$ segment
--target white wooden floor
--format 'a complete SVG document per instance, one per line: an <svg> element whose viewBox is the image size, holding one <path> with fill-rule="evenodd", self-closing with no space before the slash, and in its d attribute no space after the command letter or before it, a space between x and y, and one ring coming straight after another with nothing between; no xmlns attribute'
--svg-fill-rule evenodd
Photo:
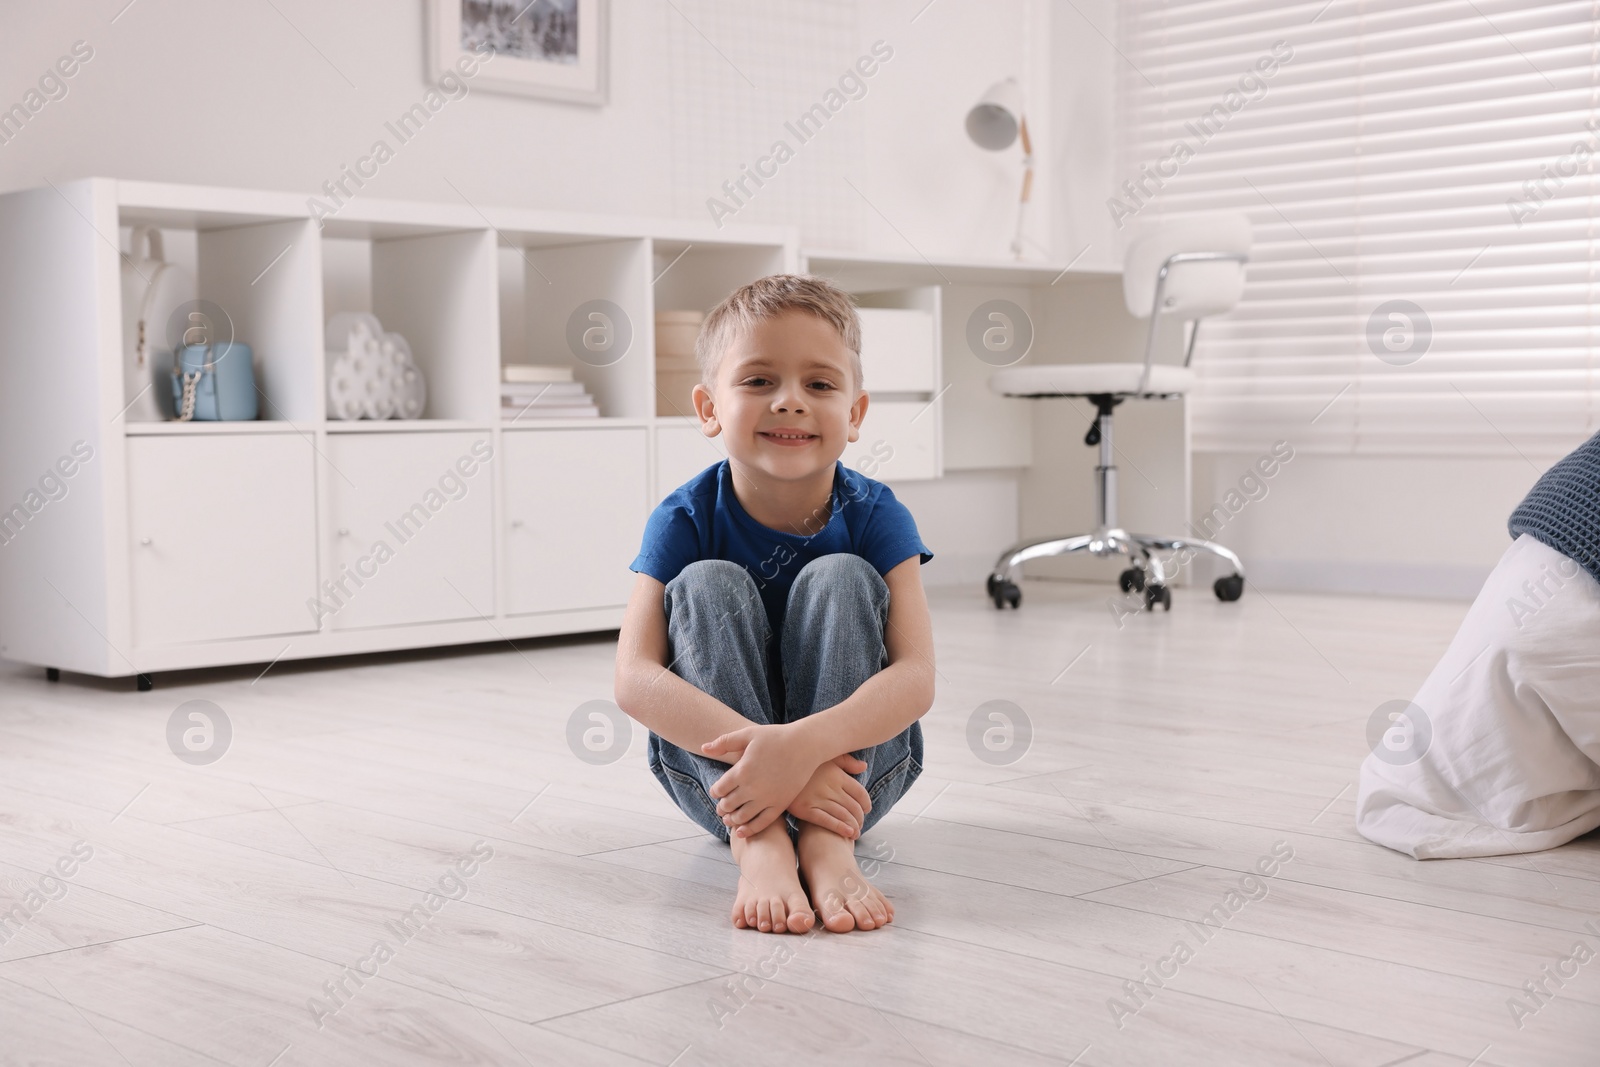
<svg viewBox="0 0 1600 1067"><path fill-rule="evenodd" d="M566 721L583 701L610 698L614 639L599 637L426 654L161 676L153 693L73 675L52 686L35 669L0 665L0 910L22 904L25 926L0 947L0 1062L7 1064L376 1064L1022 1064L1571 1065L1600 1063L1600 959L1580 967L1537 1012L1515 1021L1507 1002L1583 942L1600 953L1600 854L1595 835L1558 851L1508 860L1416 862L1363 841L1352 827L1353 783L1368 715L1384 700L1410 696L1452 633L1466 605L1250 593L1233 606L1179 590L1172 614L1117 619L1100 585L1026 582L1022 611L997 613L975 589L933 591L940 678L937 704L926 719L928 768L911 793L862 843L897 911L883 931L781 938L729 927L735 872L727 853L678 814L645 768L642 733L619 763L592 767L568 749ZM996 698L1016 702L1033 722L1031 749L1010 767L982 763L966 745L968 716ZM227 755L207 767L180 762L165 740L171 712L192 698L216 702L234 729ZM1227 896L1273 847L1294 850L1256 900ZM393 925L441 885L451 895L409 941ZM1138 1001L1124 984L1172 967L1176 941L1191 954ZM81 840L93 853L57 883L42 877ZM456 883L447 872L478 845L493 856ZM1203 939L1193 924L1230 898L1236 909ZM310 1003L343 978L344 1003L324 998L320 1029Z"/></svg>

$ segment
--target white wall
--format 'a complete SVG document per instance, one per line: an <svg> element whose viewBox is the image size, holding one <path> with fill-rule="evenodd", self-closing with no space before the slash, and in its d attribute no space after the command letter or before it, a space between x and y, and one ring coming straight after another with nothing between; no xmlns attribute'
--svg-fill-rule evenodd
<svg viewBox="0 0 1600 1067"><path fill-rule="evenodd" d="M1258 498L1249 500L1239 484L1260 456L1208 454L1195 455L1193 505L1196 521L1212 513L1214 538L1239 553L1252 580L1271 588L1471 599L1510 542L1505 523L1549 461L1506 458L1362 457L1299 452L1270 479L1244 485ZM1238 508L1223 521L1213 507Z"/></svg>
<svg viewBox="0 0 1600 1067"><path fill-rule="evenodd" d="M1017 538L1021 472L1010 470L991 471L955 471L936 481L900 483L892 487L897 498L913 513L921 537L935 556L922 570L925 586L963 586L975 596L982 596L984 580L998 553Z"/></svg>
<svg viewBox="0 0 1600 1067"><path fill-rule="evenodd" d="M1120 177L1116 172L1115 88L1118 65L1124 62L1110 43L1117 38L1117 0L1078 0L1065 4L1051 4L1049 32L1050 77L1053 113L1047 144L1050 182L1041 190L1055 200L1053 237L1058 261L1075 261L1079 268L1120 271L1123 247L1105 204Z"/></svg>
<svg viewBox="0 0 1600 1067"><path fill-rule="evenodd" d="M591 108L473 90L447 105L368 182L360 196L413 199L471 202L612 213L708 218L705 200L786 132L782 123L817 101L877 38L894 48L860 100L851 102L736 214L734 221L796 223L808 245L957 256L1006 254L1019 173L1016 154L988 154L965 140L964 114L990 82L1012 73L1026 82L1041 150L1041 193L1033 222L1042 248L1054 239L1048 50L1045 0L988 0L982 5L918 0L829 0L753 5L734 0L612 0L610 105ZM95 50L59 100L48 102L0 152L0 191L91 175L312 192L387 135L384 126L424 95L424 0L274 0L273 4L175 0L73 0L48 5L4 0L0 41L0 109L19 101L54 61L81 39Z"/></svg>

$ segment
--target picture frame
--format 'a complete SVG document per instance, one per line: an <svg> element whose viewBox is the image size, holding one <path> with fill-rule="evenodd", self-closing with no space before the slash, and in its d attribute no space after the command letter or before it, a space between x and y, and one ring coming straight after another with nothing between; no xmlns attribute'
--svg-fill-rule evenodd
<svg viewBox="0 0 1600 1067"><path fill-rule="evenodd" d="M493 59L482 64L470 83L476 89L603 107L608 98L609 0L427 0L427 77L433 81L458 68L457 63L467 57L478 59L478 49L487 43L495 49Z"/></svg>

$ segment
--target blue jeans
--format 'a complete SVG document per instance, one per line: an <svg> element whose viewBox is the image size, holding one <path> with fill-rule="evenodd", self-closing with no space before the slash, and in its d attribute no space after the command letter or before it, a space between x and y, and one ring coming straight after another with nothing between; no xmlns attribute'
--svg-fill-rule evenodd
<svg viewBox="0 0 1600 1067"><path fill-rule="evenodd" d="M775 643L755 581L742 566L726 560L702 560L688 565L665 587L664 604L668 626L670 670L757 724L788 723L841 703L889 662L884 641L890 591L883 579L862 556L836 552L811 561L797 575L788 593L781 633ZM650 732L647 750L649 767L681 810L699 825L726 843L730 836L707 790L730 766L681 748ZM873 802L861 829L871 828L899 799L922 772L923 738L919 722L881 745L852 753L868 765L857 777ZM785 812L791 837L798 834L799 821Z"/></svg>

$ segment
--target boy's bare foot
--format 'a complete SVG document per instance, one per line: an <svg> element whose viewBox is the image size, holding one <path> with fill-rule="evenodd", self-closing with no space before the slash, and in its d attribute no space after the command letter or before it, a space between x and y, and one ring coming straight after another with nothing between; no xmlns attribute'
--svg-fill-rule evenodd
<svg viewBox="0 0 1600 1067"><path fill-rule="evenodd" d="M821 916L825 928L833 932L845 932L855 929L870 930L887 924L893 917L893 905L862 874L853 856L853 843L824 827L801 821L798 843L799 865L810 889L812 902Z"/></svg>
<svg viewBox="0 0 1600 1067"><path fill-rule="evenodd" d="M800 884L796 868L796 853L789 837L785 819L780 816L768 827L749 838L733 836L730 843L733 855L741 870L736 898L730 914L737 928L754 928L764 932L808 932L813 925L814 915Z"/></svg>

